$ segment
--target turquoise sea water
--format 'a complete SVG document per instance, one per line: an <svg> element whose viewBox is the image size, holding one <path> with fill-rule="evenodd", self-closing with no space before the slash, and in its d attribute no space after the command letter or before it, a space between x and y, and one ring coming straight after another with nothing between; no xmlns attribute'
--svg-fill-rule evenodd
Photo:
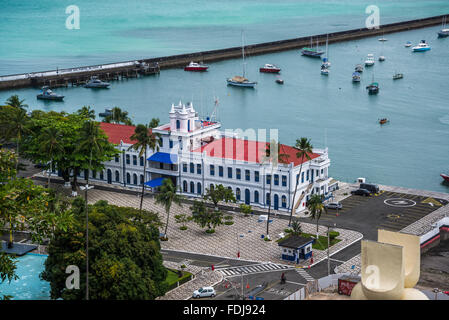
<svg viewBox="0 0 449 320"><path fill-rule="evenodd" d="M20 278L17 280L11 281L11 283L5 282L0 285L0 295L8 295L13 296L12 300L46 300L50 299L50 286L48 282L39 279L39 275L44 269L44 263L47 257L46 255L31 254L27 254L18 258L17 265L16 273Z"/></svg>
<svg viewBox="0 0 449 320"><path fill-rule="evenodd" d="M253 0L131 0L124 1L92 0L0 0L0 75L19 73L127 60L237 46L241 45L240 30L245 29L247 44L270 41L356 28L364 27L367 16L364 9L371 4L380 7L380 24L449 13L449 1L443 0ZM65 11L68 5L77 5L80 10L80 30L69 30L64 26L68 15Z"/></svg>
<svg viewBox="0 0 449 320"><path fill-rule="evenodd" d="M118 106L128 111L135 123L145 123L155 116L167 123L169 109L172 103L191 100L202 115L211 114L215 95L220 99L219 115L224 128L278 128L281 142L293 145L296 138L304 136L311 138L313 145L319 148L328 147L332 162L330 175L337 179L353 181L358 177L366 177L368 181L390 185L449 192L449 187L441 183L440 173L449 171L449 89L447 71L449 67L449 39L436 39L437 27L385 35L389 40L383 44L374 38L329 45L329 56L332 66L328 77L320 75L320 60L302 57L297 50L247 58L247 77L258 82L256 90L244 90L226 86L226 78L242 73L241 59L213 63L207 73L188 73L181 69L163 70L160 75L114 82L109 90L96 91L83 88L60 88L55 91L66 96L63 103L50 103L36 100L37 89L0 91L0 103L14 93L25 99L32 109L75 111L83 105L91 105L98 113L109 107ZM81 13L81 30L73 31L54 27L65 22L65 6L72 3L63 1L53 2L43 0L34 6L41 16L35 18L30 9L31 1L7 2L7 20L17 18L17 8L21 6L33 23L0 29L0 74L131 59L137 57L186 52L240 45L240 30L244 28L246 43L274 40L363 26L366 17L365 6L376 3L381 8L381 23L449 13L448 1L304 1L189 1L187 6L183 1L150 2L131 0L126 5L117 3L79 1ZM351 80L354 65L363 61L368 53L375 53L376 65L364 71L361 84L353 84ZM275 84L275 75L258 73L258 68L266 63L277 63L282 69L283 86ZM403 45L408 40L417 43L425 38L433 49L427 53L414 53ZM380 83L380 95L370 97L364 88L372 79ZM15 51L7 50L3 44L5 34ZM404 79L392 81L395 70L404 74ZM390 118L390 123L381 127L377 120L383 117ZM56 12L64 15L57 24L51 18ZM378 62L377 58L381 53L386 56L386 62ZM83 11L92 19L83 18Z"/></svg>

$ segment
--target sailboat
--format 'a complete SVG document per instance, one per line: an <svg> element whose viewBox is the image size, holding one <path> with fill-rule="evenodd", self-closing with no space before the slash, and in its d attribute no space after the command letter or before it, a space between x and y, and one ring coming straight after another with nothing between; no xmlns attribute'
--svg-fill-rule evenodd
<svg viewBox="0 0 449 320"><path fill-rule="evenodd" d="M328 36L327 34L326 45L326 57L323 58L322 61L323 62L321 67L327 69L331 66L331 63L329 62L328 51Z"/></svg>
<svg viewBox="0 0 449 320"><path fill-rule="evenodd" d="M379 84L376 82L374 82L374 75L373 73L372 82L365 88L367 89L369 94L371 95L373 94L377 94L379 91Z"/></svg>
<svg viewBox="0 0 449 320"><path fill-rule="evenodd" d="M324 52L318 48L318 40L317 43L317 47L315 48L313 48L312 41L312 37L311 39L311 43L310 47L304 47L301 51L302 55L308 56L311 57L320 58L321 56Z"/></svg>
<svg viewBox="0 0 449 320"><path fill-rule="evenodd" d="M245 77L245 61L244 44L243 31L242 33L242 56L243 64L242 62L243 68L243 76L234 76L233 78L229 78L227 79L227 83L228 85L241 87L254 88L257 83L258 82L250 81L246 78Z"/></svg>
<svg viewBox="0 0 449 320"><path fill-rule="evenodd" d="M447 37L449 36L449 28L446 27L446 17L443 17L442 28L438 33L438 37L440 38Z"/></svg>
<svg viewBox="0 0 449 320"><path fill-rule="evenodd" d="M384 41L387 41L385 40L383 41L382 42L382 46L381 53L378 59L380 62L385 61L385 56L383 54L384 45Z"/></svg>

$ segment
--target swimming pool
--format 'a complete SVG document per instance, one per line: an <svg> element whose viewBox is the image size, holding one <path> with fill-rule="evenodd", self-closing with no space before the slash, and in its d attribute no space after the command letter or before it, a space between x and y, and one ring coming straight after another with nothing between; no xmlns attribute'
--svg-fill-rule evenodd
<svg viewBox="0 0 449 320"><path fill-rule="evenodd" d="M12 296L12 300L50 300L50 286L49 282L41 280L38 275L44 270L44 263L47 258L47 255L29 253L17 258L16 269L16 273L20 279L11 281L11 284L6 281L0 284L0 296L7 295Z"/></svg>

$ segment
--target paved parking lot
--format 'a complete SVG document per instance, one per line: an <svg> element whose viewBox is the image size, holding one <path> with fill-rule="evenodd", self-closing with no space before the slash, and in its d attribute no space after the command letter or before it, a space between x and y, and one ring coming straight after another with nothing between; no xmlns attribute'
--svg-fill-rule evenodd
<svg viewBox="0 0 449 320"><path fill-rule="evenodd" d="M354 230L362 233L365 239L372 240L377 240L377 229L385 229L395 231L403 230L402 229L448 203L447 200L417 195L388 191L381 191L381 193L370 197L358 196L353 195L342 200L343 209L339 210L328 210L328 213L321 216L320 223L331 225L335 223L337 227ZM302 218L303 221L311 221L307 218Z"/></svg>

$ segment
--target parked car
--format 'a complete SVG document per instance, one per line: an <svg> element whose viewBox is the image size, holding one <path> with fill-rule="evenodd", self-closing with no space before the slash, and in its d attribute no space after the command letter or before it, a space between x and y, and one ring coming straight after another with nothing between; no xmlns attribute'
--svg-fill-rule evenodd
<svg viewBox="0 0 449 320"><path fill-rule="evenodd" d="M208 297L215 297L216 293L213 287L203 287L199 289L194 291L192 296L193 298Z"/></svg>
<svg viewBox="0 0 449 320"><path fill-rule="evenodd" d="M379 193L379 189L378 185L374 184L361 183L359 188L361 189L365 189L371 192L372 193Z"/></svg>
<svg viewBox="0 0 449 320"><path fill-rule="evenodd" d="M372 195L371 194L371 192L365 189L360 189L362 188L355 190L351 191L352 196L353 195L368 196Z"/></svg>
<svg viewBox="0 0 449 320"><path fill-rule="evenodd" d="M329 202L331 203L326 203L325 206L327 209L342 209L342 204L339 202Z"/></svg>

